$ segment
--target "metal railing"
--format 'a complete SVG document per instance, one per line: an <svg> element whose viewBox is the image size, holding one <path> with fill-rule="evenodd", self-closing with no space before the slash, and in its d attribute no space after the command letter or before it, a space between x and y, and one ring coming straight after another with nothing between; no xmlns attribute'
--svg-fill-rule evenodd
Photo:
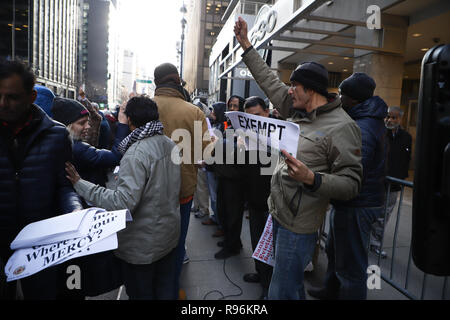
<svg viewBox="0 0 450 320"><path fill-rule="evenodd" d="M386 193L386 202L384 208L384 228L380 248L377 254L369 254L369 264L376 264L380 267L381 273L381 278L388 284L404 296L411 300L424 299L445 300L450 298L448 284L448 277L440 277L428 274L418 269L412 261L411 236L411 230L412 204L409 204L411 208L410 215L405 215L405 211L402 211L405 205L404 200L405 192L405 188L413 189L413 183L405 180L402 180L387 176L385 181L389 182ZM388 207L387 203L391 193L391 184L393 183L400 185L399 198L395 216L395 222L394 226L387 221L388 215ZM326 227L330 223L324 223L321 230L320 245L323 250L324 248L327 236ZM386 258L383 257L383 250L390 251ZM394 215L390 220L392 224L394 221ZM385 245L392 242L392 247ZM398 232L401 228L404 232ZM403 241L403 245L398 243ZM407 259L404 254L407 253Z"/></svg>

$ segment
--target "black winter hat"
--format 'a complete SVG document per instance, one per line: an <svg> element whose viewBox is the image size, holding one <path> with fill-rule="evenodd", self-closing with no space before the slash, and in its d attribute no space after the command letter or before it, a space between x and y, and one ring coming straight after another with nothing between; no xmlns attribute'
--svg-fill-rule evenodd
<svg viewBox="0 0 450 320"><path fill-rule="evenodd" d="M311 89L316 92L326 97L329 95L327 90L328 86L328 72L324 66L318 63L314 62L304 62L297 67L291 74L290 81L296 81L300 83L304 86Z"/></svg>
<svg viewBox="0 0 450 320"><path fill-rule="evenodd" d="M67 126L71 124L84 117L89 115L89 111L79 102L73 99L61 98L58 97L54 99L52 110L53 115L53 119L57 121L62 123Z"/></svg>
<svg viewBox="0 0 450 320"><path fill-rule="evenodd" d="M354 73L349 77L342 82L339 87L341 91L341 93L354 99L358 101L358 102L362 102L372 97L376 87L376 83L371 77L364 73Z"/></svg>

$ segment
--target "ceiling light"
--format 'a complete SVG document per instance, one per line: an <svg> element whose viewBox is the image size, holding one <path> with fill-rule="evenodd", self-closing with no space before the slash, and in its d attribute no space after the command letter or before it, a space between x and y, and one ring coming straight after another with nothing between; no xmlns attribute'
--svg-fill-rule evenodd
<svg viewBox="0 0 450 320"><path fill-rule="evenodd" d="M429 50L429 48L421 48L420 50L424 52Z"/></svg>
<svg viewBox="0 0 450 320"><path fill-rule="evenodd" d="M347 72L349 70L347 69L343 69L343 72Z"/></svg>
<svg viewBox="0 0 450 320"><path fill-rule="evenodd" d="M349 57L344 57L344 60L349 60L351 58Z"/></svg>
<svg viewBox="0 0 450 320"><path fill-rule="evenodd" d="M419 37L423 34L418 33L414 33L413 35L412 33L412 37Z"/></svg>
<svg viewBox="0 0 450 320"><path fill-rule="evenodd" d="M332 65L333 64L335 63L333 62L328 62L328 64Z"/></svg>

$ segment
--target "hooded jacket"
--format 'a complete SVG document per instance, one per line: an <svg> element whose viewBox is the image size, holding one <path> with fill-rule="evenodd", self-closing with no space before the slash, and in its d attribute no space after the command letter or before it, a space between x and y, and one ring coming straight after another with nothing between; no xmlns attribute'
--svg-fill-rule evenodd
<svg viewBox="0 0 450 320"><path fill-rule="evenodd" d="M362 153L363 179L360 193L357 197L349 201L343 202L337 201L333 203L335 206L358 207L379 207L383 205L384 201L385 186L384 182L386 174L386 159L387 153L386 146L386 130L384 120L387 114L388 105L378 96L373 96L365 101L349 109L347 112L352 119L355 120L361 130L362 138Z"/></svg>
<svg viewBox="0 0 450 320"><path fill-rule="evenodd" d="M53 103L55 96L53 92L48 88L43 86L37 85L33 88L37 91L37 95L36 99L34 103L43 109L45 112L49 117L53 117L52 111L51 111Z"/></svg>

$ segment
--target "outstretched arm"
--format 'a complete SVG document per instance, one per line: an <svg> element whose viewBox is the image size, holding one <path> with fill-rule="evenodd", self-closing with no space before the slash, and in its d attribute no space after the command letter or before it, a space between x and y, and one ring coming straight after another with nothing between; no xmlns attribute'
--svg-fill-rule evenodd
<svg viewBox="0 0 450 320"><path fill-rule="evenodd" d="M243 61L247 66L259 86L284 118L288 118L292 104L292 100L288 93L289 87L282 82L276 74L271 70L267 64L253 47L248 38L248 26L244 19L243 20L240 16L234 27L234 32L237 40L244 51L243 57Z"/></svg>

